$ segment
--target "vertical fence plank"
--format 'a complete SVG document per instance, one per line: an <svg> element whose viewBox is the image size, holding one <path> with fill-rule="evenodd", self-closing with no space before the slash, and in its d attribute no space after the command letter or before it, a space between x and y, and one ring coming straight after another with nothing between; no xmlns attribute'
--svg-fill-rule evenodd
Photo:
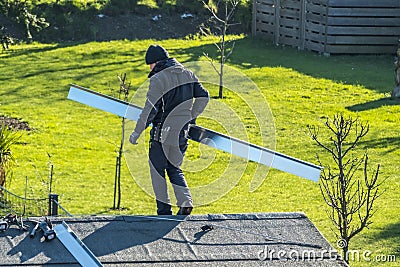
<svg viewBox="0 0 400 267"><path fill-rule="evenodd" d="M275 45L279 45L280 37L279 39L280 33L280 15L281 1L279 0L274 0L275 19L274 26L274 43Z"/></svg>
<svg viewBox="0 0 400 267"><path fill-rule="evenodd" d="M328 1L325 7L325 18L326 18L324 30L324 43L323 41L324 46L323 46L324 48L322 52L325 54L323 55L330 55L330 52L328 52L327 45L327 41L328 35L327 37L328 27L328 21L329 5L329 1L331 0L326 0Z"/></svg>
<svg viewBox="0 0 400 267"><path fill-rule="evenodd" d="M300 7L300 37L299 44L300 42L299 48L302 50L304 50L305 46L305 36L306 18L306 0L301 0Z"/></svg>
<svg viewBox="0 0 400 267"><path fill-rule="evenodd" d="M253 0L252 3L253 7L252 5L252 36L254 37L256 34L257 26L256 28L257 14L257 0Z"/></svg>

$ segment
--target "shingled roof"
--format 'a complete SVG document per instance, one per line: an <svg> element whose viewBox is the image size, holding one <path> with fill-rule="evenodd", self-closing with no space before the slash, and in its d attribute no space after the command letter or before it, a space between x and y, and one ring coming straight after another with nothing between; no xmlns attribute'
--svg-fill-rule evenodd
<svg viewBox="0 0 400 267"><path fill-rule="evenodd" d="M183 216L96 216L76 218L51 218L53 225L58 225L63 219L74 232L101 262L105 266L301 266L327 266L332 267L347 266L340 258L337 253L307 217L302 213L259 213L255 214L223 214ZM46 242L40 234L31 239L28 232L21 231L15 226L11 226L6 232L0 232L0 266L41 265L58 265L79 266L78 262L69 252L58 239Z"/></svg>

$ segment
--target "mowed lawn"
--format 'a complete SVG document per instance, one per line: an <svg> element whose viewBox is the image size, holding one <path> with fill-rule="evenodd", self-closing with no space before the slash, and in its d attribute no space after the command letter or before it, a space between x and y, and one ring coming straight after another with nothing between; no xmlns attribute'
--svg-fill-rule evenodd
<svg viewBox="0 0 400 267"><path fill-rule="evenodd" d="M48 179L48 152L54 165L53 192L60 194L60 202L70 213L78 215L97 214L155 214L154 200L138 185L125 164L122 169L122 210L110 210L113 204L113 190L116 153L120 138L121 120L116 116L72 101L67 99L69 84L74 83L112 96L110 88L119 89L117 75L126 73L133 89L139 88L147 79L148 68L143 61L145 51L149 45L156 42L166 47L172 56L183 62L204 60L203 51L213 55L215 47L210 39L183 40L145 41L119 41L79 44L37 44L14 46L12 50L0 54L0 114L19 118L27 122L35 130L23 134L21 142L13 148L18 164L14 170L14 178L9 184L9 190L22 195L26 175L29 179L29 193L42 198ZM370 131L356 151L360 156L368 149L371 173L381 163L380 179L387 179L382 188L385 192L377 201L373 224L353 240L350 248L359 250L361 254L368 250L372 252L371 261L353 261L353 266L396 266L396 263L377 263L373 257L383 255L395 255L400 262L400 180L399 173L400 151L400 101L390 100L390 93L394 85L392 56L323 56L290 48L272 46L261 40L238 37L235 49L228 63L229 67L234 68L251 79L261 91L272 112L277 151L316 164L316 153L324 153L312 141L307 134L307 125L321 126L321 138L329 139L323 125L324 120L339 112L370 124ZM266 171L265 180L255 192L249 192L249 185L256 167L253 162L244 167L240 180L218 200L196 208L194 213L304 212L334 246L337 241L331 230L332 225L326 214L326 207L317 183L276 170ZM208 184L217 178L223 178L229 156L221 152L216 153L191 143L187 155L188 160L214 158L203 170L187 172L188 185ZM244 122L251 142L258 143L257 119L235 94L226 90L226 99L211 101L229 106ZM213 120L201 117L198 123L203 126L220 131L230 131ZM143 156L137 163L137 169L147 171L147 160ZM217 96L217 87L210 85L209 90L213 96ZM127 144L125 148L135 155L135 148ZM228 120L222 113L220 121Z"/></svg>

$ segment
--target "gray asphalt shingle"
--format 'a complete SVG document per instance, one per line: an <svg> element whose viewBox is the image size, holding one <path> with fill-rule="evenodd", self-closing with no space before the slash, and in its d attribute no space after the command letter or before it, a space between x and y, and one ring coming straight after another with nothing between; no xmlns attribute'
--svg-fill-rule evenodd
<svg viewBox="0 0 400 267"><path fill-rule="evenodd" d="M301 213L258 213L256 214L226 214L182 216L107 216L103 217L97 216L77 218L65 218L64 220L75 233L105 266L244 266L328 266L332 267L341 266L346 266L331 246L307 217ZM74 264L79 265L75 259L62 244L58 239L46 243L39 233L34 239L29 237L29 233L21 231L14 227L10 227L6 232L0 233L0 266L65 264L70 266ZM54 225L61 223L61 218L51 218ZM213 226L212 230L203 231L201 227L206 225Z"/></svg>

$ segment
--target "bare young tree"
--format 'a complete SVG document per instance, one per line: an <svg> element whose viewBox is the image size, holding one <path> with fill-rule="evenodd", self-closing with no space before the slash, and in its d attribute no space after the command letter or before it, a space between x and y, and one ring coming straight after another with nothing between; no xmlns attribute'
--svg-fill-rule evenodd
<svg viewBox="0 0 400 267"><path fill-rule="evenodd" d="M125 136L125 120L126 120L123 116L121 119L121 140L118 148L116 160L115 178L114 187L114 196L113 209L120 209L121 199L121 164L124 144ZM119 85L118 98L123 100L128 101L129 92L131 84L127 82L126 73L117 76L119 80Z"/></svg>
<svg viewBox="0 0 400 267"><path fill-rule="evenodd" d="M228 27L238 24L236 23L230 23L233 18L235 10L237 6L240 2L239 0L219 0L213 7L210 0L207 5L204 1L203 3L212 15L211 19L209 22L210 25L200 27L201 32L205 35L208 36L214 35L218 36L218 41L214 43L217 48L219 59L219 66L215 65L213 60L208 54L204 53L206 57L211 63L214 69L219 76L219 93L218 97L223 99L223 84L224 66L226 61L233 52L235 43L234 41L229 48L226 38ZM221 2L223 3L224 7L222 12L218 12ZM213 33L213 29L217 30ZM222 13L222 15L218 14Z"/></svg>
<svg viewBox="0 0 400 267"><path fill-rule="evenodd" d="M333 165L322 164L320 157L317 155L320 165L324 167L321 177L320 189L325 201L328 206L328 215L333 224L336 229L334 232L339 241L338 244L342 250L345 261L349 264L349 246L351 239L372 223L371 219L376 211L374 205L376 200L383 192L380 188L382 182L378 183L378 178L380 165L378 165L371 178L368 169L368 155L366 151L359 159L352 153L361 140L369 132L369 124L360 122L360 119L344 118L343 114L336 114L333 118L333 120L327 119L324 124L329 131L330 135L328 142L322 142L319 137L319 128L314 126L308 127L311 138L333 159Z"/></svg>

